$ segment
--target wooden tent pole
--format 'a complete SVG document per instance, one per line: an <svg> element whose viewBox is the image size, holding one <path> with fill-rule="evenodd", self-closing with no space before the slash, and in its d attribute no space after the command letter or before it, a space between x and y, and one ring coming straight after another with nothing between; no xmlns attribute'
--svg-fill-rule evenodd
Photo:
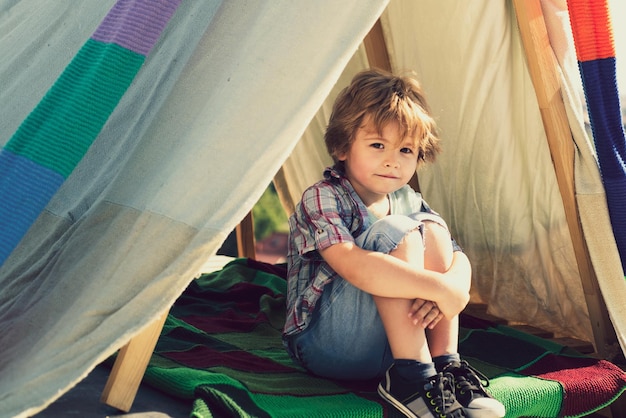
<svg viewBox="0 0 626 418"><path fill-rule="evenodd" d="M129 411L133 403L151 356L163 327L167 314L164 314L130 340L119 352L107 381L101 397L101 402L125 412ZM254 229L252 211L251 210L236 227L238 257L256 258L255 250Z"/></svg>
<svg viewBox="0 0 626 418"><path fill-rule="evenodd" d="M574 146L560 86L556 60L550 45L544 18L539 0L513 0L514 6L527 61L529 72L534 86L563 203L588 309L594 336L596 352L604 358L609 358L617 341L617 338L609 317L606 306L600 292L596 276L585 240L578 212L578 207L575 196L574 169Z"/></svg>
<svg viewBox="0 0 626 418"><path fill-rule="evenodd" d="M249 212L236 227L236 233L238 253L238 257L246 257L254 259L256 258L255 247L254 226L252 210Z"/></svg>
<svg viewBox="0 0 626 418"><path fill-rule="evenodd" d="M364 39L363 42L370 67L380 69L391 72L392 70L389 56L384 37L382 26L379 18L377 20Z"/></svg>
<svg viewBox="0 0 626 418"><path fill-rule="evenodd" d="M130 340L125 346L120 349L101 395L101 402L125 412L130 411L140 385L161 332L167 316L167 312L160 316L152 323Z"/></svg>

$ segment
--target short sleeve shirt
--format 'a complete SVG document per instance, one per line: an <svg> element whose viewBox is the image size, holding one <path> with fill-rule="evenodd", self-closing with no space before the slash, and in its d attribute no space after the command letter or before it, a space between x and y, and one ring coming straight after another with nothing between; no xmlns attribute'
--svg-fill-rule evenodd
<svg viewBox="0 0 626 418"><path fill-rule="evenodd" d="M336 167L329 167L324 172L324 179L305 190L301 200L296 207L294 213L289 219L290 235L287 258L288 270L287 314L283 335L291 335L305 329L326 284L339 276L322 258L320 251L339 243L352 242L370 226L371 220L366 207L346 177ZM391 213L408 215L419 212L435 213L423 200L420 193L414 191L408 185L389 195Z"/></svg>

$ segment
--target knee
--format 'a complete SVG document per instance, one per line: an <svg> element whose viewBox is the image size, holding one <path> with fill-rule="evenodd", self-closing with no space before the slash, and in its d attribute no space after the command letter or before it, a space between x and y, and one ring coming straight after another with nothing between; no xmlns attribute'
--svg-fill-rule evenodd
<svg viewBox="0 0 626 418"><path fill-rule="evenodd" d="M403 239L398 243L398 246L407 247L413 250L424 250L424 239L423 232L418 228L407 232Z"/></svg>
<svg viewBox="0 0 626 418"><path fill-rule="evenodd" d="M407 232L394 249L390 253L390 255L401 259L419 268L424 268L424 242L422 234L419 228L415 228L414 230Z"/></svg>
<svg viewBox="0 0 626 418"><path fill-rule="evenodd" d="M446 227L436 222L432 221L423 221L423 230L424 240L442 242L447 243L451 243L451 237L450 233Z"/></svg>
<svg viewBox="0 0 626 418"><path fill-rule="evenodd" d="M411 234L414 229L418 234L421 223L406 216L398 215L390 215L377 221L373 224L361 235L357 239L357 245L365 249L386 253L390 253L399 245L404 241L407 234Z"/></svg>
<svg viewBox="0 0 626 418"><path fill-rule="evenodd" d="M429 221L425 221L423 229L423 241L425 257L424 265L426 269L443 272L448 270L452 262L453 254L452 240L449 232L447 228L435 222Z"/></svg>

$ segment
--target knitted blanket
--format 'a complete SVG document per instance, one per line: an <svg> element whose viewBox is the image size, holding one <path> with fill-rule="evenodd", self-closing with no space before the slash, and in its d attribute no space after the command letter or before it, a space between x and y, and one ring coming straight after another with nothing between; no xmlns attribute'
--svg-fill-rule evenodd
<svg viewBox="0 0 626 418"><path fill-rule="evenodd" d="M616 76L616 58L608 1L567 0L580 73L582 79L598 162L606 192L608 208L614 235L622 263L622 267L626 272L626 137L624 132Z"/></svg>
<svg viewBox="0 0 626 418"><path fill-rule="evenodd" d="M176 396L194 399L191 417L395 417L400 415L377 396L375 381L356 382L328 380L310 375L293 363L284 349L281 341L286 285L284 268L237 258L219 271L203 275L192 282L172 308L144 378L147 383ZM612 363L583 356L564 347L504 326L469 328L464 326L461 331L461 355L490 379L488 390L506 406L508 417L530 416L537 417L574 417L586 415L604 407L616 399L626 389L626 374Z"/></svg>

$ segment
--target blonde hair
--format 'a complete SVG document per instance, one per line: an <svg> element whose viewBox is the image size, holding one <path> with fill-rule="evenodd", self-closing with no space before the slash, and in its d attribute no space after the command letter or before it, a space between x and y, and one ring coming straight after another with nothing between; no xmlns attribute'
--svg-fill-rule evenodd
<svg viewBox="0 0 626 418"><path fill-rule="evenodd" d="M324 139L329 153L337 165L339 156L348 152L358 130L366 116L370 116L375 128L380 132L390 122L399 122L401 139L408 137L414 138L418 150L417 157L419 163L427 161L432 162L440 151L439 141L435 122L431 115L419 82L412 76L397 76L382 70L373 69L363 71L355 75L350 84L340 92L335 101Z"/></svg>

